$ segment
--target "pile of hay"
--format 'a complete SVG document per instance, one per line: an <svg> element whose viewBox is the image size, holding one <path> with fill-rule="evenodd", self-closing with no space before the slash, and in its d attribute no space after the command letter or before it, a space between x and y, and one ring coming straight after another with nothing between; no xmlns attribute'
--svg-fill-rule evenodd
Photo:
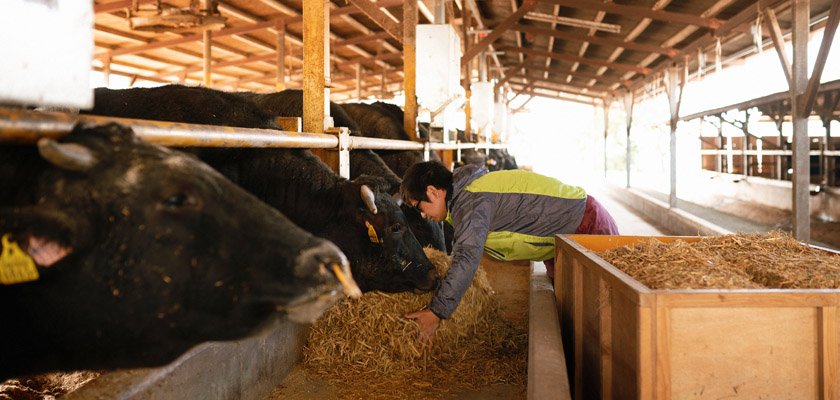
<svg viewBox="0 0 840 400"><path fill-rule="evenodd" d="M337 385L343 397L356 398L407 398L420 391L426 394L441 394L453 389L473 389L500 383L525 385L527 370L527 327L514 325L503 319L499 304L480 267L474 280L454 314L448 320L443 320L436 334L432 352L420 353L417 341L417 325L414 320L402 318L405 314L416 311L429 304L433 293L418 295L410 293L391 294L378 292L367 293L357 300L347 299L332 307L312 326L304 352L304 365L307 370ZM443 253L427 248L425 253L443 276L452 261Z"/></svg>
<svg viewBox="0 0 840 400"><path fill-rule="evenodd" d="M100 375L100 371L76 371L72 372L58 372L7 380L4 382L0 382L0 400L54 400L83 386Z"/></svg>
<svg viewBox="0 0 840 400"><path fill-rule="evenodd" d="M665 243L652 239L633 245L608 250L598 254L604 259L651 289L674 289L801 288L840 288L840 255L819 250L800 243L792 237L780 231L774 231L767 234L750 234L742 233L704 238L699 241L689 243L679 240Z"/></svg>

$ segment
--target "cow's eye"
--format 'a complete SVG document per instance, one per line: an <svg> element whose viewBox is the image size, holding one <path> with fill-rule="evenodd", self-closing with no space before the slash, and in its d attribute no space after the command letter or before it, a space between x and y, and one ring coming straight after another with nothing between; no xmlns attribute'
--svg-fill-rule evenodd
<svg viewBox="0 0 840 400"><path fill-rule="evenodd" d="M168 209L177 209L183 207L187 201L187 196L182 193L177 193L168 197L161 202L163 206Z"/></svg>
<svg viewBox="0 0 840 400"><path fill-rule="evenodd" d="M402 228L403 229L401 224L395 224L391 226L391 233L394 234L398 234L402 232Z"/></svg>

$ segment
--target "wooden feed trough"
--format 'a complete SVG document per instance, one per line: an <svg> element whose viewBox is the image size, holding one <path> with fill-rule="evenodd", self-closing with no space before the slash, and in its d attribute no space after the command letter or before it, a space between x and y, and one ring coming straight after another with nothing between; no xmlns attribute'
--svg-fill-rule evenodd
<svg viewBox="0 0 840 400"><path fill-rule="evenodd" d="M749 399L798 398L837 399L840 395L838 370L840 349L838 318L840 289L753 289L651 290L593 253L645 240L649 237L558 235L556 239L556 267L555 292L573 395L574 399L595 398L669 399L733 397ZM681 239L688 242L699 241L700 237L654 237L663 242Z"/></svg>

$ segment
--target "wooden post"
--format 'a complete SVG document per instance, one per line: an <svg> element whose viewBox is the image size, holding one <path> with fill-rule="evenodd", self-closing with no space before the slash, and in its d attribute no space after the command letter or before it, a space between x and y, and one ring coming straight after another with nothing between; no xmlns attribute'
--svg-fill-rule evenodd
<svg viewBox="0 0 840 400"><path fill-rule="evenodd" d="M417 0L405 0L403 3L403 37L404 97L405 101L404 114L404 127L405 131L413 141L418 140L416 124L417 118L416 75L416 27L418 19L418 9Z"/></svg>
<svg viewBox="0 0 840 400"><path fill-rule="evenodd" d="M626 127L626 138L627 136L626 145L626 187L631 188L630 172L631 168L631 147L630 134L632 122L633 99L634 95L632 90L625 95Z"/></svg>
<svg viewBox="0 0 840 400"><path fill-rule="evenodd" d="M361 88L362 84L361 79L362 66L361 62L358 62L356 68L356 97L357 101L361 102Z"/></svg>
<svg viewBox="0 0 840 400"><path fill-rule="evenodd" d="M792 34L793 60L791 71L790 91L791 95L791 113L793 125L793 191L792 195L793 215L793 235L796 239L806 242L810 240L810 209L809 205L810 165L808 126L808 115L803 115L801 103L806 100L801 96L805 93L808 82L807 48L809 37L809 0L794 0L792 6L792 15L793 19Z"/></svg>
<svg viewBox="0 0 840 400"><path fill-rule="evenodd" d="M203 30L203 66L204 78L203 82L206 87L211 87L212 79L211 63L212 41L212 35L210 30Z"/></svg>
<svg viewBox="0 0 840 400"><path fill-rule="evenodd" d="M111 57L109 53L103 60L103 78L104 84L106 87L110 85L111 63Z"/></svg>
<svg viewBox="0 0 840 400"><path fill-rule="evenodd" d="M685 81L685 76L680 81L680 86L677 88L677 74L683 71L675 64L668 68L666 87L669 99L670 119L670 181L669 208L677 208L677 202L676 188L677 180L677 158L676 153L677 149L676 136L678 117L682 91L682 86Z"/></svg>
<svg viewBox="0 0 840 400"><path fill-rule="evenodd" d="M276 28L277 32L276 45L276 51L277 55L276 62L276 91L281 91L285 89L285 32L285 21L277 21Z"/></svg>
<svg viewBox="0 0 840 400"><path fill-rule="evenodd" d="M603 118L604 126L603 130L604 142L603 152L604 156L604 177L607 178L608 161L607 150L607 140L609 124L609 111L611 103L609 98L604 98L603 114Z"/></svg>
<svg viewBox="0 0 840 400"><path fill-rule="evenodd" d="M316 133L323 133L328 112L329 96L327 77L328 72L328 46L328 10L325 0L303 1L303 56L304 62L303 103L303 127L305 132ZM311 150L336 172L340 169L338 153L334 151L326 151L322 149Z"/></svg>

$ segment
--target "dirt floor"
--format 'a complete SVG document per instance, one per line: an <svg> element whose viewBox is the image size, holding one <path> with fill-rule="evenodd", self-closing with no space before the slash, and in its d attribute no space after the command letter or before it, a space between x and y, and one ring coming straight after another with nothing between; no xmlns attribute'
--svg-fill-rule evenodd
<svg viewBox="0 0 840 400"><path fill-rule="evenodd" d="M528 324L528 315L531 263L527 261L503 262L495 260L485 254L481 264L494 291L499 298L505 318L524 324ZM265 400L303 400L338 399L342 398L337 387L326 381L308 372L299 365ZM407 399L512 400L526 399L526 385L495 385L478 390L453 390L445 395L432 395L418 388L413 396L405 397Z"/></svg>

